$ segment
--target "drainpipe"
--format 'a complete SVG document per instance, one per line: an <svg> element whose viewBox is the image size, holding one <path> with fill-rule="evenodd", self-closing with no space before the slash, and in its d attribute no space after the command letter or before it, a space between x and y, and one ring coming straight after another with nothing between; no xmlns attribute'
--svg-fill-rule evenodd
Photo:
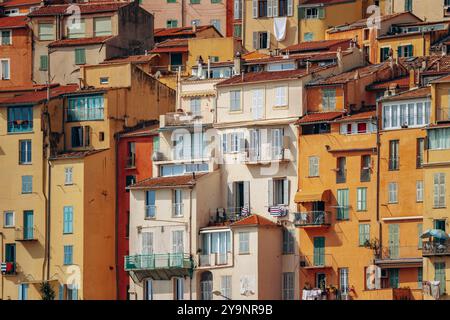
<svg viewBox="0 0 450 320"><path fill-rule="evenodd" d="M118 234L119 214L118 199L119 197L118 192L118 188L117 184L119 171L118 166L119 166L118 159L119 158L118 153L118 148L119 144L120 136L118 133L116 136L116 148L115 153L116 169L115 200L116 204L115 217L116 221L115 226L115 233L116 237L115 246L115 251L116 279L116 300L120 299L119 298L119 275L120 271L119 268L119 262L118 245L119 239Z"/></svg>
<svg viewBox="0 0 450 320"><path fill-rule="evenodd" d="M379 226L379 228L378 232L379 232L380 249L381 251L382 243L382 224L380 220L380 168L381 150L380 129L380 125L381 121L378 120L380 119L379 112L379 108L380 102L377 101L376 106L376 124L377 122L376 131L377 158L376 179L377 179L376 186L376 219Z"/></svg>
<svg viewBox="0 0 450 320"><path fill-rule="evenodd" d="M191 262L193 261L192 244L192 199L193 187L190 188L189 207L189 223L188 227L189 243L189 250L190 254ZM192 286L193 280L192 282L193 273L192 276L190 278L190 285L189 300L193 301L192 300ZM195 173L194 175L194 180L195 178Z"/></svg>

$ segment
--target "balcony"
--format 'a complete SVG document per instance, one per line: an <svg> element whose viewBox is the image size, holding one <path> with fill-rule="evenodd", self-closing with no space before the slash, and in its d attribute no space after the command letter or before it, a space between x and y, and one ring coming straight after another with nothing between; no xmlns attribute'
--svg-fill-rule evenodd
<svg viewBox="0 0 450 320"><path fill-rule="evenodd" d="M333 258L332 255L328 254L316 254L312 255L306 255L300 256L300 268L307 269L321 269L332 268L333 264L332 262Z"/></svg>
<svg viewBox="0 0 450 320"><path fill-rule="evenodd" d="M129 169L136 168L136 157L134 153L133 155L128 157L126 161L126 168Z"/></svg>
<svg viewBox="0 0 450 320"><path fill-rule="evenodd" d="M382 267L389 267L393 268L396 267L400 268L409 267L422 267L422 250L417 247L419 246L393 246L391 247L383 247L380 253L377 254L375 258L375 265Z"/></svg>
<svg viewBox="0 0 450 320"><path fill-rule="evenodd" d="M183 215L183 210L184 204L182 203L175 203L173 204L172 205L172 216L175 217L182 217Z"/></svg>
<svg viewBox="0 0 450 320"><path fill-rule="evenodd" d="M450 255L450 241L442 242L443 243L428 241L427 242L423 242L423 248L422 250L424 258L425 256L429 257L436 256L443 256Z"/></svg>
<svg viewBox="0 0 450 320"><path fill-rule="evenodd" d="M218 208L215 210L210 211L210 217L209 226L226 225L240 220L245 218L252 213L252 208L240 207L229 207L227 208Z"/></svg>
<svg viewBox="0 0 450 320"><path fill-rule="evenodd" d="M291 161L289 154L290 150L281 148L274 149L269 146L268 148L258 148L254 149L250 148L243 152L242 155L243 162L248 165L255 165L266 164L276 162L287 162Z"/></svg>
<svg viewBox="0 0 450 320"><path fill-rule="evenodd" d="M205 255L200 254L198 259L200 268L208 268L217 267L230 266L232 261L232 257L230 252L226 253L217 253L203 254Z"/></svg>
<svg viewBox="0 0 450 320"><path fill-rule="evenodd" d="M192 276L194 265L190 255L185 253L167 253L165 254L133 255L129 256L125 256L125 271L128 271L135 282L140 282L146 278L151 278L155 280L168 280L174 277Z"/></svg>
<svg viewBox="0 0 450 320"><path fill-rule="evenodd" d="M314 228L329 227L331 224L331 213L324 211L310 211L312 212L307 212L295 213L295 218L294 223L296 227L309 228Z"/></svg>
<svg viewBox="0 0 450 320"><path fill-rule="evenodd" d="M16 262L2 262L1 265L1 271L2 275L7 276L15 276L17 273L17 266Z"/></svg>
<svg viewBox="0 0 450 320"><path fill-rule="evenodd" d="M397 158L389 158L388 163L389 161L389 171L395 171L399 170L399 161L400 161L399 157L395 157Z"/></svg>
<svg viewBox="0 0 450 320"><path fill-rule="evenodd" d="M154 219L156 215L156 206L154 205L146 205L145 208L145 219Z"/></svg>
<svg viewBox="0 0 450 320"><path fill-rule="evenodd" d="M25 228L21 227L15 229L15 240L18 241L24 242L29 241L37 241L37 239L36 234L37 236L36 228L34 227L29 227Z"/></svg>

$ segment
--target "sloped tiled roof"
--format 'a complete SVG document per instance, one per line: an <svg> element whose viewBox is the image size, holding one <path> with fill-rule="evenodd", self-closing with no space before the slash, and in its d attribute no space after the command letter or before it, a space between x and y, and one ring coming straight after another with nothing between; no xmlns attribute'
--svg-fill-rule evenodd
<svg viewBox="0 0 450 320"><path fill-rule="evenodd" d="M253 214L243 219L233 223L229 226L234 227L245 227L254 226L277 227L278 225L268 219L256 214Z"/></svg>
<svg viewBox="0 0 450 320"><path fill-rule="evenodd" d="M449 83L450 81L450 75L446 76L445 76L435 80L430 83Z"/></svg>
<svg viewBox="0 0 450 320"><path fill-rule="evenodd" d="M130 5L130 3L126 2L104 2L100 3L77 3L77 5L80 9L80 14L91 14L109 12L114 12L125 6ZM53 5L43 6L27 15L31 17L41 16L66 15L70 15L73 13L66 10L73 4L59 4L57 5Z"/></svg>
<svg viewBox="0 0 450 320"><path fill-rule="evenodd" d="M157 56L158 55L151 54L147 54L149 55L134 55L126 57L111 58L103 61L99 64L104 64L123 63L135 63L137 64L150 62L151 60Z"/></svg>
<svg viewBox="0 0 450 320"><path fill-rule="evenodd" d="M51 42L48 46L51 47L60 47L75 46L92 45L104 43L114 37L115 36L103 36L101 37L84 38L70 39L64 39Z"/></svg>
<svg viewBox="0 0 450 320"><path fill-rule="evenodd" d="M30 92L14 97L6 99L1 101L0 105L14 105L39 104L47 99L47 91L44 87L44 89L34 92ZM75 92L79 90L79 86L75 84L60 86L51 88L50 93L50 99L56 98L65 94L71 93Z"/></svg>
<svg viewBox="0 0 450 320"><path fill-rule="evenodd" d="M151 52L154 53L158 53L179 52L188 52L188 40L186 39L169 39L162 42L158 43L155 47Z"/></svg>
<svg viewBox="0 0 450 320"><path fill-rule="evenodd" d="M341 118L336 120L336 122L343 122L361 120L370 119L376 116L376 111L374 110L370 110L368 111L364 111L356 113L350 115L344 116Z"/></svg>
<svg viewBox="0 0 450 320"><path fill-rule="evenodd" d="M11 29L12 28L23 28L27 27L27 20L26 22L27 17L25 16L12 16L10 17L1 17L0 20L0 29L5 28Z"/></svg>
<svg viewBox="0 0 450 320"><path fill-rule="evenodd" d="M11 0L4 2L0 3L0 7L8 8L15 7L25 6L40 5L41 1L42 0Z"/></svg>
<svg viewBox="0 0 450 320"><path fill-rule="evenodd" d="M196 173L195 177L191 174L182 175L178 176L173 176L161 177L149 178L138 182L128 187L131 189L157 189L162 188L185 187L190 187L195 185L198 179L208 174L209 173Z"/></svg>
<svg viewBox="0 0 450 320"><path fill-rule="evenodd" d="M195 33L192 26L188 27L166 28L158 28L154 30L154 36L157 37L165 37L169 36L173 37L180 36L194 35L198 32L199 32L212 28L216 29L211 25L203 25L201 26L197 26L197 29Z"/></svg>
<svg viewBox="0 0 450 320"><path fill-rule="evenodd" d="M332 121L344 115L344 112L340 112L336 111L337 112L323 112L309 113L300 118L296 123L296 125L303 125L315 123L326 122Z"/></svg>
<svg viewBox="0 0 450 320"><path fill-rule="evenodd" d="M409 88L410 83L410 79L409 75L407 76L390 80L386 81L378 82L368 86L366 90L385 90L390 88L395 85L401 88Z"/></svg>
<svg viewBox="0 0 450 320"><path fill-rule="evenodd" d="M98 149L96 150L92 150L74 151L62 152L50 157L50 160L61 160L74 159L78 159L83 158L87 156L101 152L108 149Z"/></svg>
<svg viewBox="0 0 450 320"><path fill-rule="evenodd" d="M326 51L332 48L340 45L343 48L340 48L344 50L350 47L351 39L339 39L335 40L324 40L320 41L302 42L301 43L289 46L282 51L297 52L301 52L322 51Z"/></svg>
<svg viewBox="0 0 450 320"><path fill-rule="evenodd" d="M319 4L328 5L332 5L351 2L355 2L357 1L347 0L307 0L303 2L303 5L312 5Z"/></svg>
<svg viewBox="0 0 450 320"><path fill-rule="evenodd" d="M387 97L382 99L383 102L386 101L408 100L420 98L423 98L431 96L431 88L432 87L428 86L427 87L423 87L414 89L407 91L401 93L396 95Z"/></svg>

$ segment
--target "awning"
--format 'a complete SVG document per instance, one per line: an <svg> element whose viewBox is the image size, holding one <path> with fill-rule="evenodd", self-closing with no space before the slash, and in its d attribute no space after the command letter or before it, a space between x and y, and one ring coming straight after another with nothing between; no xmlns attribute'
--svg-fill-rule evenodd
<svg viewBox="0 0 450 320"><path fill-rule="evenodd" d="M302 191L297 192L294 199L294 202L299 203L313 202L320 201L329 202L330 190L326 190L321 193L314 193Z"/></svg>

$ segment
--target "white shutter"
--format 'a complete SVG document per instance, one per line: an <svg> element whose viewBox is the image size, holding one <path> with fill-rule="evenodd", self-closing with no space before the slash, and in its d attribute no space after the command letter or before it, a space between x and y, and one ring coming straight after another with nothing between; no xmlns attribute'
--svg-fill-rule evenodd
<svg viewBox="0 0 450 320"><path fill-rule="evenodd" d="M274 181L271 179L269 179L268 182L268 207L273 206L273 187Z"/></svg>
<svg viewBox="0 0 450 320"><path fill-rule="evenodd" d="M250 207L250 181L244 181L244 206L246 206Z"/></svg>
<svg viewBox="0 0 450 320"><path fill-rule="evenodd" d="M279 0L267 0L267 17L272 17L273 15L273 2L277 2Z"/></svg>
<svg viewBox="0 0 450 320"><path fill-rule="evenodd" d="M234 203L233 188L234 184L232 183L228 183L227 201L227 206L228 208L232 208L234 207Z"/></svg>
<svg viewBox="0 0 450 320"><path fill-rule="evenodd" d="M258 37L259 33L257 32L253 32L253 47L255 50L259 49L259 41Z"/></svg>
<svg viewBox="0 0 450 320"><path fill-rule="evenodd" d="M258 16L258 0L252 0L252 12L253 18L257 18Z"/></svg>
<svg viewBox="0 0 450 320"><path fill-rule="evenodd" d="M266 32L267 34L266 42L265 47L265 49L269 49L270 45L270 32Z"/></svg>
<svg viewBox="0 0 450 320"><path fill-rule="evenodd" d="M280 0L273 0L272 5L272 16L274 17L278 17L279 14L278 9L278 1Z"/></svg>
<svg viewBox="0 0 450 320"><path fill-rule="evenodd" d="M153 253L153 233L149 232L143 232L142 234L141 232L142 244L142 254L145 255L149 255Z"/></svg>
<svg viewBox="0 0 450 320"><path fill-rule="evenodd" d="M289 16L293 16L293 0L287 0L287 15Z"/></svg>
<svg viewBox="0 0 450 320"><path fill-rule="evenodd" d="M286 177L283 182L283 204L285 205L289 205L289 196L290 182Z"/></svg>

